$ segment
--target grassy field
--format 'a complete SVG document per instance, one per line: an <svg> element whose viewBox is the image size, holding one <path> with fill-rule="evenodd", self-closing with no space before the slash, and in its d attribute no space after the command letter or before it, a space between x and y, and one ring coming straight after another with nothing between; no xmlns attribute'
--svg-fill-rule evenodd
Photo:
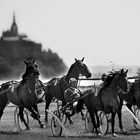
<svg viewBox="0 0 140 140"><path fill-rule="evenodd" d="M30 117L30 124L31 130L27 131L23 131L19 133L17 133L13 132L14 124L14 115L15 107L6 107L4 113L4 114L2 117L0 125L0 139L7 140L13 140L20 139L20 140L24 139L29 140L27 139L33 140L42 139L40 140L51 139L65 139L64 135L63 133L62 137L53 137L52 134L50 124L51 117L49 114L49 123L47 124L45 129L40 129L40 128L37 122ZM116 121L115 130L118 135L118 137L116 138L111 137L110 128L108 134L105 136L100 137L102 138L97 137L94 133L87 133L85 129L85 123L81 118L80 114L76 114L73 118L74 124L70 126L68 122L65 126L68 133L68 135L70 138L71 139L80 139L84 138L89 139L93 138L96 139L128 139L126 140L133 139L139 139L140 133L140 131L138 131L134 130L133 121L133 119L131 115L124 109L123 110L123 124L125 129L130 131L123 133L123 134L119 132L118 121L117 115L116 117ZM45 104L43 103L41 104L39 104L39 108L41 116L41 120L44 121L44 110ZM50 110L53 111L56 106L55 102L54 104L53 102L50 107Z"/></svg>
<svg viewBox="0 0 140 140"><path fill-rule="evenodd" d="M66 139L63 132L62 137L53 137L51 130L51 124L50 126L51 119L51 115L49 115L49 122L46 126L46 128L42 129L39 126L38 122L30 117L30 113L28 113L29 115L30 122L29 124L31 128L31 130L27 131L23 131L16 133L18 132L13 132L14 126L14 115L15 107L11 107L11 106L5 108L4 113L1 119L0 126L0 140L25 140L45 140ZM83 139L107 139L112 140L110 139L129 140L135 140L140 139L140 131L136 131L134 128L133 119L131 115L123 107L123 114L122 119L124 127L128 131L124 133L120 133L118 123L118 117L116 116L115 126L115 130L118 135L116 138L112 137L111 133L111 126L109 123L109 131L107 135L105 136L100 137L102 138L97 137L95 133L90 133L86 132L85 126L85 122L81 119L81 115L79 114L75 114L72 118L74 122L73 126L68 124L70 123L66 123L65 127L68 133L68 139L78 140ZM41 118L42 122L44 122L44 117L45 103L42 103L38 105ZM56 108L56 103L51 103L50 108L51 111L54 111ZM87 87L83 87L81 90L83 91L87 89ZM90 87L88 88L92 88L94 87Z"/></svg>

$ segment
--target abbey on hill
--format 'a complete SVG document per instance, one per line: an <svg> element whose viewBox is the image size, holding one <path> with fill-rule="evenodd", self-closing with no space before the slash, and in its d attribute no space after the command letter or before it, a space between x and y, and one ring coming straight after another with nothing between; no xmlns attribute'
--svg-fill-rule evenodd
<svg viewBox="0 0 140 140"><path fill-rule="evenodd" d="M48 49L48 51L42 51L42 47L41 43L37 43L28 39L27 35L23 34L19 34L18 29L18 27L16 22L15 13L13 16L13 21L10 30L5 31L4 30L0 39L0 79L17 78L19 78L24 70L24 64L22 63L22 59L30 59L35 58L39 66L39 69L41 73L44 78L49 78L53 76L56 76L64 72L65 72L66 68L67 68L63 61L58 55L57 53L51 51L51 49Z"/></svg>

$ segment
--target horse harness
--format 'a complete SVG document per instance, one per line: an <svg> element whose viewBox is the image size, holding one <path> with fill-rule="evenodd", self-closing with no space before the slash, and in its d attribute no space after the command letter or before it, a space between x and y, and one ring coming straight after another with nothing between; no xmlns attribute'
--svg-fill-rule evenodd
<svg viewBox="0 0 140 140"><path fill-rule="evenodd" d="M19 100L18 89L21 83L22 82L15 81L11 80L13 81L9 81L9 85L8 89L4 89L6 90L0 92L0 94L2 94L10 90L13 94L15 94L16 99ZM45 96L45 91L46 89L44 84L39 80L37 80L35 86L35 93L38 99L42 101L43 101L43 97ZM30 94L30 89L28 89L29 91Z"/></svg>

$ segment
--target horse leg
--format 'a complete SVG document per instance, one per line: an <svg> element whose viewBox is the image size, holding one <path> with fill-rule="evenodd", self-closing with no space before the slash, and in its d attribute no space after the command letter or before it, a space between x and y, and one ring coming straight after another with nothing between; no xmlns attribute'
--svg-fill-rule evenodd
<svg viewBox="0 0 140 140"><path fill-rule="evenodd" d="M84 99L80 99L80 101L79 99L76 107L76 113L79 113L80 111L82 118L82 120L85 120L85 117L83 112L82 109L84 109Z"/></svg>
<svg viewBox="0 0 140 140"><path fill-rule="evenodd" d="M6 105L2 107L0 107L0 120L3 114L4 108L5 110Z"/></svg>
<svg viewBox="0 0 140 140"><path fill-rule="evenodd" d="M30 130L30 128L26 121L25 121L23 113L24 108L23 107L19 107L19 114L21 121L25 124L26 128L26 130Z"/></svg>
<svg viewBox="0 0 140 140"><path fill-rule="evenodd" d="M119 127L122 132L124 132L123 126L122 123L122 111L123 99L120 103L120 104L117 111L119 122Z"/></svg>
<svg viewBox="0 0 140 140"><path fill-rule="evenodd" d="M72 121L71 116L74 115L74 112L76 111L72 110L72 115L69 114L67 111L64 112L66 116L66 117L68 120L70 125L74 124L73 123L73 119ZM66 105L66 102L64 101L62 101L62 107ZM71 107L70 105L70 109L71 111Z"/></svg>
<svg viewBox="0 0 140 140"><path fill-rule="evenodd" d="M39 122L40 128L44 128L44 125L40 120L38 112L33 108L35 107L28 107L27 109L32 113L31 116L36 120ZM37 105L36 104L36 106L37 106Z"/></svg>
<svg viewBox="0 0 140 140"><path fill-rule="evenodd" d="M117 136L114 131L115 119L116 112L112 111L111 115L112 113L112 117L111 121L112 123L111 122L112 128L112 136L115 137Z"/></svg>
<svg viewBox="0 0 140 140"><path fill-rule="evenodd" d="M96 123L95 116L98 118L97 120L99 120L98 115L97 116L97 111L95 109L88 106L87 105L87 109L90 115L93 126L94 126L93 129L95 128L95 131L98 136L101 136L101 133L100 133L98 124ZM93 130L92 129L92 131L93 131Z"/></svg>
<svg viewBox="0 0 140 140"><path fill-rule="evenodd" d="M95 113L97 125L98 130L100 126L100 122L99 117L97 111Z"/></svg>
<svg viewBox="0 0 140 140"><path fill-rule="evenodd" d="M40 117L39 111L37 105L35 105L34 107L33 105L33 109L37 112L39 119Z"/></svg>
<svg viewBox="0 0 140 140"><path fill-rule="evenodd" d="M85 117L83 111L81 110L82 121L83 120L85 120Z"/></svg>
<svg viewBox="0 0 140 140"><path fill-rule="evenodd" d="M46 94L45 97L46 104L45 107L45 119L44 119L47 124L48 122L48 112L47 111L51 102L53 98L54 97L50 94Z"/></svg>
<svg viewBox="0 0 140 140"><path fill-rule="evenodd" d="M39 123L41 128L45 128L45 126L40 120L40 116L37 105L35 104L33 107L34 111L35 110L37 114L37 119Z"/></svg>
<svg viewBox="0 0 140 140"><path fill-rule="evenodd" d="M45 128L45 126L40 120L40 116L38 108L39 107L35 104L33 107L33 108L37 113L39 119L38 120L39 123L41 128Z"/></svg>

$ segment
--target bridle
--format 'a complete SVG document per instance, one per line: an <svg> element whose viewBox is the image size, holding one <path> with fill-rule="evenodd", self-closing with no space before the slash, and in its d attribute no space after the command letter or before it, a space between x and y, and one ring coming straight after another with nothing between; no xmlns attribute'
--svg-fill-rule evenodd
<svg viewBox="0 0 140 140"><path fill-rule="evenodd" d="M121 80L121 76L123 76L123 74L121 72L119 75L118 82L117 89L122 91L125 92L123 88L122 90L121 84L122 85L120 81ZM127 89L126 88L126 90L127 90Z"/></svg>
<svg viewBox="0 0 140 140"><path fill-rule="evenodd" d="M38 75L32 75L28 76L22 79L22 80L26 80L31 78L35 78L33 79L37 78Z"/></svg>

